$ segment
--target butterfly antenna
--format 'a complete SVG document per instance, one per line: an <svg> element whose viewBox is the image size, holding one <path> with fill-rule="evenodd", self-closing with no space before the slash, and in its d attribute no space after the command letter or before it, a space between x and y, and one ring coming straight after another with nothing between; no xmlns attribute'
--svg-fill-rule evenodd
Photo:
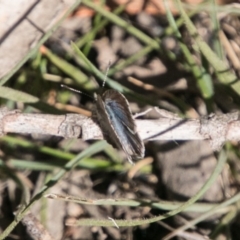
<svg viewBox="0 0 240 240"><path fill-rule="evenodd" d="M87 94L82 92L79 90L77 90L73 88L67 86L63 84L61 84L61 87L69 90L73 92L77 92L78 93L83 94L93 99L93 97Z"/></svg>
<svg viewBox="0 0 240 240"><path fill-rule="evenodd" d="M105 73L104 81L103 82L102 87L104 87L107 79L108 74L111 64L111 62L109 62Z"/></svg>

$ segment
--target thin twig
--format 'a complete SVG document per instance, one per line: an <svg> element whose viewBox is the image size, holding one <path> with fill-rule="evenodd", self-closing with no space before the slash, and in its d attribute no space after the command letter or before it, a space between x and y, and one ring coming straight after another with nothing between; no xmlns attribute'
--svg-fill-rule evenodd
<svg viewBox="0 0 240 240"><path fill-rule="evenodd" d="M200 119L181 119L170 113L166 115L166 110L158 109L159 119L143 120L136 120L137 129L141 138L146 141L161 140L209 140L213 150L219 150L226 141L240 141L240 121L238 118L238 112L229 114L215 115L210 115ZM58 136L66 138L82 138L83 140L96 139L102 139L103 137L101 130L98 125L93 119L80 114L53 115L47 114L31 114L21 113L17 111L9 111L5 108L0 110L0 136L8 133L29 134L42 134Z"/></svg>

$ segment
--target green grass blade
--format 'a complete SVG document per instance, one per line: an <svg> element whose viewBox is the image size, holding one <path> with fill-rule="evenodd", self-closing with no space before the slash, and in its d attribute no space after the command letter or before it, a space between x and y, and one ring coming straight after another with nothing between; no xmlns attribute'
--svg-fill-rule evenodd
<svg viewBox="0 0 240 240"><path fill-rule="evenodd" d="M184 20L188 30L193 38L196 42L199 48L199 49L203 55L214 69L221 83L228 85L230 85L237 94L240 95L240 82L237 78L237 76L230 71L229 67L225 62L218 58L218 57L212 50L206 42L201 38L196 29L194 25L186 13L182 6L182 4L180 0L176 0L181 14Z"/></svg>
<svg viewBox="0 0 240 240"><path fill-rule="evenodd" d="M16 215L16 219L4 230L0 236L0 239L5 239L11 232L21 220L24 216L29 210L32 205L44 195L47 190L58 182L65 174L67 172L76 166L81 160L90 156L97 153L98 152L103 150L107 145L107 143L103 141L99 141L88 148L79 154L74 158L70 161L65 164L64 169L61 169L55 176L51 178L39 192L39 193L32 198L28 205L21 210L21 212Z"/></svg>

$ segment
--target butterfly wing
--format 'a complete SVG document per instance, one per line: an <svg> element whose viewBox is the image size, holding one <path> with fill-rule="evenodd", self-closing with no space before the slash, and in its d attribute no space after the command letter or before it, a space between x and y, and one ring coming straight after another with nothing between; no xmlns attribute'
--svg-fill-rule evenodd
<svg viewBox="0 0 240 240"><path fill-rule="evenodd" d="M103 95L102 98L104 102L104 106L110 122L121 145L121 147L127 155L130 160L132 159L143 158L145 150L144 145L136 130L136 126L131 114L128 103L126 99L123 95L118 92L114 90L106 90Z"/></svg>
<svg viewBox="0 0 240 240"><path fill-rule="evenodd" d="M107 112L105 104L101 96L100 95L96 95L96 99L97 111L97 118L104 136L107 139L105 140L109 140L111 144L118 148L122 148L121 143L112 125L111 121Z"/></svg>

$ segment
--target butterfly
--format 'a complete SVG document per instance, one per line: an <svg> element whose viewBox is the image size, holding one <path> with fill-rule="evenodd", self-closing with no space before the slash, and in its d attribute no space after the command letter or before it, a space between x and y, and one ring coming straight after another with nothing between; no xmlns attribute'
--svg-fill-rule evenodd
<svg viewBox="0 0 240 240"><path fill-rule="evenodd" d="M130 163L133 164L132 160L144 158L145 150L144 144L137 131L135 123L131 113L127 99L122 94L115 90L111 89L106 91L102 94L94 94L94 98L96 102L96 111L97 119L104 136L108 142L118 148L124 151ZM69 87L62 84L63 85L60 86L75 92L82 93L81 91Z"/></svg>
<svg viewBox="0 0 240 240"><path fill-rule="evenodd" d="M99 124L104 136L113 144L118 148L122 149L125 153L129 161L129 162L133 164L132 160L136 159L140 159L144 157L145 151L144 144L137 131L135 122L130 111L128 102L126 98L122 94L115 90L111 89L106 91L101 95L95 95L97 117Z"/></svg>

